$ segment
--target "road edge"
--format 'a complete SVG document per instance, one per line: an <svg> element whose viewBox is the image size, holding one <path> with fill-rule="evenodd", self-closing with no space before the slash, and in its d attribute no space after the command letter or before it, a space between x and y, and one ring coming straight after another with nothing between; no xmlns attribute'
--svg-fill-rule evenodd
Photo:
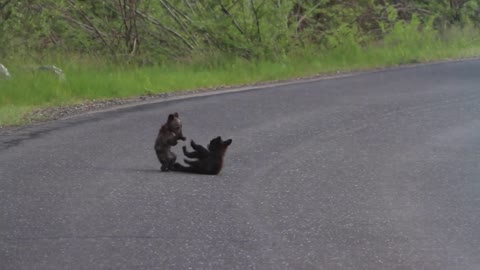
<svg viewBox="0 0 480 270"><path fill-rule="evenodd" d="M476 61L480 60L480 56L477 57L473 57L457 59L446 59L435 61L386 67L381 67L355 71L338 71L335 73L319 74L291 79L255 83L237 86L239 85L199 89L193 89L181 91L176 91L144 98L138 97L132 98L133 101L119 105L115 105L105 108L86 111L50 120L36 122L21 126L0 127L0 143L4 143L9 139L3 137L15 137L15 135L24 135L29 133L44 132L55 128L49 127L66 120L72 125L77 118L80 122L82 118L89 117L103 113L131 109L142 106L201 97L249 91L285 86L311 83L326 80L330 80L339 79L362 75L394 71L419 67L463 62ZM0 144L0 149L4 148Z"/></svg>

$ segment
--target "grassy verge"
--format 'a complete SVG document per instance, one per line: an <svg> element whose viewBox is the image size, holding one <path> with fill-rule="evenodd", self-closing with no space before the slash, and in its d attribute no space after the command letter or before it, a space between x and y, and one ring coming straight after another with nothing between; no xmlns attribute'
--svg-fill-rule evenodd
<svg viewBox="0 0 480 270"><path fill-rule="evenodd" d="M347 42L332 50L316 50L311 48L293 55L286 56L280 61L263 61L251 62L239 59L220 60L213 63L174 64L162 66L138 67L118 66L98 58L88 57L62 57L42 61L42 64L53 64L62 68L66 75L66 80L62 81L52 74L39 71L35 72L25 67L31 65L33 61L19 59L4 63L11 71L13 78L9 80L0 80L0 126L27 124L25 115L37 108L78 103L87 100L117 98L198 88L233 85L299 77L341 70L355 70L451 58L480 56L480 33L472 29L453 29L441 37L434 32L427 34L408 29L409 25L396 28L382 43L362 47L354 42Z"/></svg>

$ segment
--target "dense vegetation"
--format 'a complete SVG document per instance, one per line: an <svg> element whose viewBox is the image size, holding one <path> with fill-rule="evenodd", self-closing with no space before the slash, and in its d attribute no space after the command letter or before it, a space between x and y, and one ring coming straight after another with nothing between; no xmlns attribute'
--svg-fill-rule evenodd
<svg viewBox="0 0 480 270"><path fill-rule="evenodd" d="M419 0L273 0L66 0L1 0L0 5L0 58L38 54L55 51L109 55L117 59L138 61L143 64L152 64L172 59L180 60L217 57L221 55L237 56L248 59L277 59L310 46L320 47L326 50L342 46L362 45L380 40L402 23L417 19L419 26L432 27L442 32L452 26L477 25L480 21L480 0L439 0L435 1Z"/></svg>
<svg viewBox="0 0 480 270"><path fill-rule="evenodd" d="M475 56L480 53L480 0L236 0L0 0L0 61L10 69L13 79L0 81L0 124L18 123L20 119L12 116L39 106L78 102L85 99L119 97L215 85L234 84L292 77L336 70L390 65L451 57ZM54 64L64 69L67 76L66 82L59 82L47 75L24 71L27 66Z"/></svg>

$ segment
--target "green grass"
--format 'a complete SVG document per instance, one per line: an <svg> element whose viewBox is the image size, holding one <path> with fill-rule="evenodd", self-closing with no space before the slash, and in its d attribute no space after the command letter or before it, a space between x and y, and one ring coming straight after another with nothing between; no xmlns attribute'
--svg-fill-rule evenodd
<svg viewBox="0 0 480 270"><path fill-rule="evenodd" d="M280 61L263 61L251 62L240 59L221 60L212 65L211 63L188 63L146 67L119 66L98 58L88 57L67 57L61 56L44 61L40 64L53 64L62 68L66 75L66 80L62 81L47 72L35 72L25 67L36 63L25 59L2 63L9 68L13 78L9 80L0 80L0 126L19 125L28 123L26 115L37 108L78 103L86 100L125 97L199 88L223 86L292 78L336 71L355 70L429 61L450 58L458 58L480 56L480 33L473 29L454 29L443 34L441 39L438 34L427 34L412 30L409 25L397 27L382 43L363 47L351 42L330 50L323 50L312 48L285 57Z"/></svg>

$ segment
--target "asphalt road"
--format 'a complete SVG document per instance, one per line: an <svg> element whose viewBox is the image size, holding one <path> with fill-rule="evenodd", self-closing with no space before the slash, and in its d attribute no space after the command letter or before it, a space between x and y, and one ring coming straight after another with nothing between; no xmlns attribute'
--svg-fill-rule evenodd
<svg viewBox="0 0 480 270"><path fill-rule="evenodd" d="M474 60L357 74L345 77L255 90L176 100L81 116L31 128L22 133L2 137L0 149L0 269L315 269L480 269L480 61ZM184 122L184 135L202 144L219 135L234 139L226 157L224 169L219 176L204 176L176 173L161 173L153 149L157 130L168 114L178 111ZM180 155L182 142L174 150Z"/></svg>

